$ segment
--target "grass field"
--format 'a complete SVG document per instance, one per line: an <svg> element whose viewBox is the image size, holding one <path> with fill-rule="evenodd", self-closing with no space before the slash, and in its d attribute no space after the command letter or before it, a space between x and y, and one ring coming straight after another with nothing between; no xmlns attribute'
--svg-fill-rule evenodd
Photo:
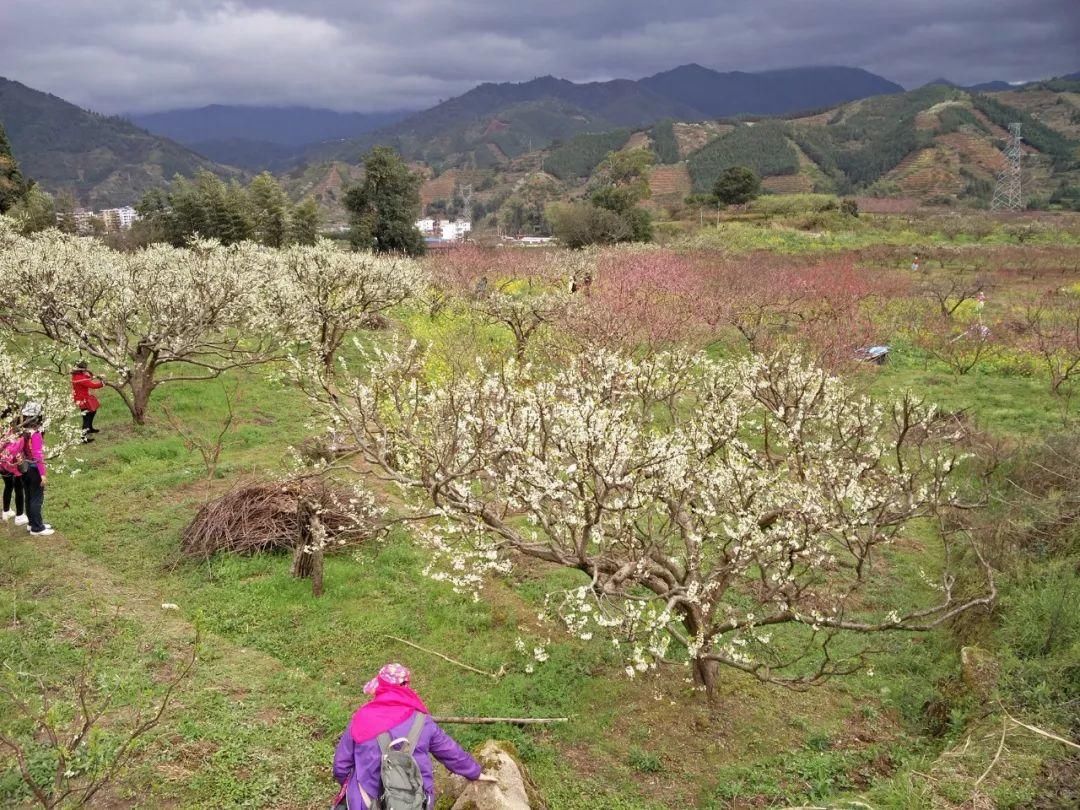
<svg viewBox="0 0 1080 810"><path fill-rule="evenodd" d="M9 524L0 528L5 553L0 560L0 653L6 682L20 695L33 686L26 674L40 674L56 695L78 670L89 639L111 627L93 676L115 694L117 709L147 705L200 633L199 663L160 725L94 806L156 808L324 808L336 790L328 771L334 746L373 671L390 659L410 665L419 691L437 715L568 716L571 722L525 731L512 726L450 728L466 747L493 736L514 742L552 810L781 807L791 805L891 808L954 807L1064 807L1077 794L1077 758L1060 744L1013 726L1004 758L976 785L999 745L1003 706L1028 723L1076 738L1080 587L1075 525L1057 550L1022 555L998 573L999 601L993 612L925 634L886 635L873 658L873 669L804 693L786 692L728 670L711 705L691 685L684 666L627 680L608 644L580 641L537 619L546 583L566 575L531 562L491 586L479 603L421 574L426 559L404 530L327 558L325 595L313 598L310 582L290 577L288 556L218 557L200 564L179 556L179 535L201 504L240 483L280 477L289 466L289 448L311 435L307 405L298 393L262 369L231 373L223 382L237 391L237 422L226 440L217 477L209 482L200 460L168 425L161 406L193 429L213 434L227 410L222 383L166 385L155 397L148 426L133 428L115 395L104 395L97 442L82 448L79 474L51 478L44 512L59 534L36 539ZM912 390L966 416L1013 451L1074 428L1080 402L1064 413L1042 379L992 365L961 375L900 340L888 365L858 375L859 385L880 395ZM880 219L843 231L808 232L751 222L727 222L688 239L689 248L824 253L883 245L942 244L1080 246L1075 225L1022 238L1002 227L989 236L945 238L932 224ZM902 601L918 583L923 538L911 537L891 554L881 602ZM963 686L960 648L976 644L989 649L1003 670L990 702ZM29 796L10 759L0 761L0 804L27 807ZM450 334L457 316L452 309L424 322L397 312L397 330L413 325L429 340ZM485 677L394 641L401 637L501 677ZM0 725L5 734L34 735L8 706ZM517 651L517 640L549 651L543 664ZM44 775L51 765L46 757L30 765ZM97 743L107 751L111 732L105 727Z"/></svg>

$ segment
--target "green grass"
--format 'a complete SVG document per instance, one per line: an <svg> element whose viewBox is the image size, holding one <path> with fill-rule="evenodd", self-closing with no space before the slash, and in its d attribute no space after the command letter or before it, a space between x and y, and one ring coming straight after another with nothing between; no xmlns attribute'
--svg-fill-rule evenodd
<svg viewBox="0 0 1080 810"><path fill-rule="evenodd" d="M815 219L778 217L764 224L731 220L702 228L678 241L677 246L686 249L722 250L734 253L746 253L759 250L788 254L823 254L885 246L906 247L923 250L938 247L1013 245L1046 246L1080 246L1080 233L1073 227L1034 226L1028 231L1022 226L992 226L989 233L982 232L984 223L971 222L970 231L942 220L940 230L934 230L934 223L920 222L913 219L864 215L854 218L835 212L820 212L809 214ZM762 198L762 205L768 207L767 198Z"/></svg>
<svg viewBox="0 0 1080 810"><path fill-rule="evenodd" d="M959 686L959 641L948 631L879 638L872 669L802 695L765 687L737 673L725 673L713 707L687 685L685 669L671 667L660 676L627 680L606 644L575 641L535 618L548 585L575 580L575 573L527 566L489 588L478 603L422 576L423 554L403 532L327 559L324 597L313 599L308 582L292 579L287 556L221 557L199 564L179 558L179 535L204 499L246 479L265 480L285 469L289 446L308 437L307 410L299 394L253 370L229 375L227 386L238 386L238 423L227 439L217 479L208 483L201 462L168 427L159 406L210 436L225 414L225 392L216 383L168 385L156 392L149 426L134 429L113 394L104 396L98 441L80 451L82 472L50 480L45 513L63 537L33 541L8 526L0 529L5 548L0 573L0 656L8 671L45 673L61 687L82 660L80 638L119 605L122 626L101 659L100 678L118 689L118 707L142 705L190 642L197 624L204 635L198 670L162 726L108 796L141 807L321 807L334 793L328 767L334 744L360 699L360 687L382 663L395 658L414 668L417 687L436 714L569 716L570 723L536 729L459 726L449 729L467 747L494 736L514 742L552 809L777 806L866 800L876 807L921 807L969 788L997 746L984 706ZM1074 699L1076 633L1058 633L1046 647L1056 606L1078 590L1074 560L1037 560L1001 579L1000 617L980 639L1002 660L1001 698L1055 729L1065 721L1055 707ZM1060 414L1041 380L998 367L958 377L899 342L889 363L863 379L877 394L913 389L950 410L968 409L981 428L1017 441L1060 428ZM866 595L869 605L904 605L926 592L920 576L933 531L922 525L885 557L888 574ZM1037 795L1041 766L1062 753L1052 745L1019 737L1009 748L1018 752L986 786L1000 806L1021 807ZM449 351L475 327L451 308L435 319L402 311L402 328ZM809 251L806 243L775 243L774 231L728 222L715 235L782 250ZM923 234L868 225L866 229L825 234L826 242L926 238ZM503 677L494 681L388 639L397 635ZM531 647L548 639L550 659L530 674L514 643L520 636ZM0 761L0 804L13 805L26 798L6 761ZM929 732L925 708L935 700L947 704L944 727ZM506 335L486 326L478 333L490 351L507 350ZM27 727L6 710L0 728L26 735ZM976 735L968 754L942 758Z"/></svg>

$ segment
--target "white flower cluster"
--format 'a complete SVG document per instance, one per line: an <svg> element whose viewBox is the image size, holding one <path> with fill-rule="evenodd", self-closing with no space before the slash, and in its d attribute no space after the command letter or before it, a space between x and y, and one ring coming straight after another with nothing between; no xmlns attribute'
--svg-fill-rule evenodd
<svg viewBox="0 0 1080 810"><path fill-rule="evenodd" d="M351 437L390 479L436 508L439 519L422 537L436 553L429 573L473 594L490 574L507 570L506 551L583 572L589 584L550 597L548 605L578 639L604 634L626 654L631 671L643 672L670 656L674 639L692 659L715 661L758 672L766 649L770 674L786 666L773 641L775 624L803 626L813 647L828 644L821 628L885 629L886 619L853 612L851 596L876 574L870 556L912 520L928 515L951 496L946 481L957 460L947 449L929 445L935 413L908 398L887 407L856 393L841 380L796 358L757 357L727 363L696 354L664 353L640 360L600 349L550 370L511 362L500 368L436 378L425 372L422 353L414 346L381 355L363 380L341 377L331 397L323 386L307 385L323 419Z"/></svg>
<svg viewBox="0 0 1080 810"><path fill-rule="evenodd" d="M168 379L205 379L234 366L265 360L280 345L294 345L312 353L329 368L348 333L369 324L373 316L418 292L427 280L421 265L408 259L349 252L323 240L314 245L275 250L252 243L223 246L214 241L194 240L181 249L159 243L133 252L114 251L96 239L63 234L53 230L22 238L0 221L0 259L12 298L0 311L0 319L15 331L40 337L67 355L90 360L107 372L108 382L124 399L136 421L143 421L150 394Z"/></svg>
<svg viewBox="0 0 1080 810"><path fill-rule="evenodd" d="M77 461L70 452L82 441L82 433L78 418L79 411L72 401L69 384L63 379L44 372L28 359L10 351L0 344L0 410L7 410L8 414L0 424L0 433L10 439L6 432L17 419L23 406L29 402L36 402L42 405L44 418L43 429L47 436L46 443L47 460L54 471L77 470Z"/></svg>
<svg viewBox="0 0 1080 810"><path fill-rule="evenodd" d="M450 583L456 593L467 593L477 602L486 577L494 573L505 574L511 571L510 561L500 557L497 543L475 523L444 522L420 531L420 537L433 552L423 572L434 580Z"/></svg>
<svg viewBox="0 0 1080 810"><path fill-rule="evenodd" d="M349 252L322 238L313 245L296 245L280 250L262 252L256 266L259 277L258 308L253 312L256 328L268 333L282 335L306 345L328 365L332 365L336 353L349 333L369 325L373 316L423 291L427 283L427 275L419 263L406 257Z"/></svg>

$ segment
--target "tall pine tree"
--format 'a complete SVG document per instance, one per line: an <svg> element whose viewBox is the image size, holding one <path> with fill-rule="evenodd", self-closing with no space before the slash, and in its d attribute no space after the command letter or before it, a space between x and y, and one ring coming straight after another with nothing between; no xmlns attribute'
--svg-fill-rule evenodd
<svg viewBox="0 0 1080 810"><path fill-rule="evenodd" d="M364 158L365 177L362 183L349 189L345 196L344 205L350 213L352 228L350 240L354 248L382 252L397 252L415 256L424 253L425 243L414 223L420 212L420 176L410 170L394 150L388 147L375 147Z"/></svg>
<svg viewBox="0 0 1080 810"><path fill-rule="evenodd" d="M294 243L306 245L314 244L319 235L320 215L317 205L312 197L307 197L293 208L289 230L289 240Z"/></svg>
<svg viewBox="0 0 1080 810"><path fill-rule="evenodd" d="M278 181L268 172L264 171L252 180L248 188L249 203L254 227L254 238L264 245L271 247L281 247L286 243L288 235L288 200Z"/></svg>

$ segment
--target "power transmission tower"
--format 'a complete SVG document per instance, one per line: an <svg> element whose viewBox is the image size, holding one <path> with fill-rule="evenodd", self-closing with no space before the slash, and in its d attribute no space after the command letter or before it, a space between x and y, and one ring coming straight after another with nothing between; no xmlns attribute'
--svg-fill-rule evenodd
<svg viewBox="0 0 1080 810"><path fill-rule="evenodd" d="M1005 149L1006 165L998 175L991 206L992 210L1020 210L1022 206L1022 169L1021 162L1023 154L1021 138L1021 123L1011 123L1009 127L1010 137Z"/></svg>

